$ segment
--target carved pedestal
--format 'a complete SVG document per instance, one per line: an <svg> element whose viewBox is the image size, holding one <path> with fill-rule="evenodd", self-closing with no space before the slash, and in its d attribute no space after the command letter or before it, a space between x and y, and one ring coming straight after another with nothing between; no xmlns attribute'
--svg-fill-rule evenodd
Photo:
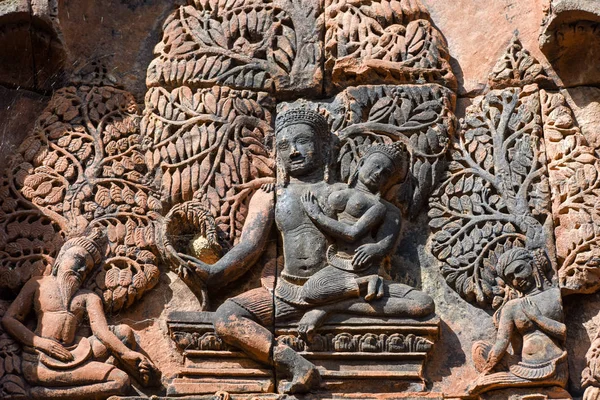
<svg viewBox="0 0 600 400"><path fill-rule="evenodd" d="M425 390L424 365L439 335L439 320L436 316L423 321L405 319L372 319L340 316L332 319L320 328L311 345L298 338L294 324L276 326L276 340L287 344L316 365L321 373L326 391L333 393L376 393L421 392ZM215 335L211 321L212 313L175 312L170 314L168 323L170 336L185 356L185 365L169 386L167 392L168 396L184 396L214 393L217 381L219 389L232 393L267 393L276 391L276 379L272 370L251 360L243 353L226 345Z"/></svg>
<svg viewBox="0 0 600 400"><path fill-rule="evenodd" d="M494 390L478 395L453 395L445 394L444 399L447 400L571 400L574 398L564 389L557 386L550 386L546 387L513 388Z"/></svg>

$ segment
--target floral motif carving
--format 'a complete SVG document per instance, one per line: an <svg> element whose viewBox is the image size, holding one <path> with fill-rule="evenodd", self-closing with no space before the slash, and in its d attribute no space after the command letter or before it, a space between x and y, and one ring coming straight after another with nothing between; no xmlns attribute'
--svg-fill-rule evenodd
<svg viewBox="0 0 600 400"><path fill-rule="evenodd" d="M37 123L35 130L21 145L0 185L2 201L0 239L0 280L2 289L17 292L29 278L47 272L65 238L92 227L101 227L106 229L110 242L110 250L103 269L90 279L87 286L101 295L108 310L117 311L132 304L157 283L158 275L153 223L161 208L160 202L152 191L144 158L139 141L139 119L137 106L132 95L112 86L90 86L82 84L76 87L68 87L57 91Z"/></svg>
<svg viewBox="0 0 600 400"><path fill-rule="evenodd" d="M196 0L190 5L181 7L165 20L163 39L155 48L156 59L148 67L147 82L148 86L178 87L183 85L193 87L206 87L216 84L236 88L248 88L270 91L309 88L317 84L320 76L320 46L314 39L319 23L313 28L307 21L315 22L321 12L319 5L307 3L297 4L293 1Z"/></svg>
<svg viewBox="0 0 600 400"><path fill-rule="evenodd" d="M535 85L522 88L510 88L503 90L495 90L477 99L474 105L469 108L451 152L452 159L447 176L434 195L430 204L430 226L434 233L432 240L432 252L443 263L442 272L448 284L469 301L475 301L481 305L500 306L504 300L505 291L498 281L494 267L500 255L515 246L547 246L552 236L552 221L550 210L550 189L547 175L545 149L543 140L539 89Z"/></svg>
<svg viewBox="0 0 600 400"><path fill-rule="evenodd" d="M544 133L548 156L548 167L552 192L552 209L554 218L557 256L558 260L560 284L566 291L580 293L592 293L600 289L600 271L599 267L600 253L600 214L597 206L600 193L600 163L595 151L589 144L577 126L571 111L562 94L543 91L542 96L542 110L544 117Z"/></svg>

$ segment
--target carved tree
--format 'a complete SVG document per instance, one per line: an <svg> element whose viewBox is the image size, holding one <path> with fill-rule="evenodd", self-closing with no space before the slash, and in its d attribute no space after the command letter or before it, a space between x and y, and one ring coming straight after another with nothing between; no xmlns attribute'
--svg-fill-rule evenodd
<svg viewBox="0 0 600 400"><path fill-rule="evenodd" d="M360 83L369 84L388 83L435 82L455 87L456 83L448 62L449 56L445 40L429 20L429 13L419 0L369 1L371 2L327 0L325 7L326 31L325 35L326 69L332 76L332 82L337 86Z"/></svg>
<svg viewBox="0 0 600 400"><path fill-rule="evenodd" d="M545 70L538 60L532 56L528 50L524 49L516 31L510 44L501 58L494 67L489 78L490 84L493 88L498 89L510 87L517 87L530 84L548 84L550 81Z"/></svg>
<svg viewBox="0 0 600 400"><path fill-rule="evenodd" d="M354 170L363 148L372 144L399 141L405 143L412 157L410 161L411 178L409 182L398 182L384 195L407 212L410 208L410 215L416 215L426 202L432 190L439 181L445 167L445 156L449 137L453 134L455 121L451 110L453 95L449 90L437 85L427 86L378 86L351 88L339 96L339 101L347 107L344 112L334 111L330 113L332 121L332 129L340 138L339 164L341 181L347 182Z"/></svg>
<svg viewBox="0 0 600 400"><path fill-rule="evenodd" d="M600 210L598 210L598 199L600 195L600 162L593 147L589 145L574 120L572 113L563 96L559 93L542 92L542 110L544 118L544 131L549 161L548 166L552 191L552 208L555 226L556 248L559 267L559 277L561 286L569 292L580 293L592 293L600 289L600 224Z"/></svg>
<svg viewBox="0 0 600 400"><path fill-rule="evenodd" d="M177 203L199 199L209 208L215 218L221 243L226 248L238 241L246 214L250 195L263 184L274 181L274 160L271 156L268 144L272 140L271 113L272 101L266 93L255 93L248 91L238 91L217 87L194 90L184 86L170 92L162 88L152 88L147 93L145 114L142 120L141 129L147 147L146 162L150 169L154 170L160 183L163 203L167 212Z"/></svg>
<svg viewBox="0 0 600 400"><path fill-rule="evenodd" d="M153 194L144 158L140 150L138 109L132 95L107 84L101 77L76 87L69 87L56 91L46 110L37 122L34 132L28 136L12 159L0 185L0 194L2 203L0 227L0 288L16 293L31 276L47 273L65 237L81 234L85 229L98 226L106 230L110 241L110 247L104 267L88 283L88 287L101 295L108 310L117 311L132 304L157 283L158 275L153 223L161 208L160 202Z"/></svg>
<svg viewBox="0 0 600 400"><path fill-rule="evenodd" d="M260 90L301 89L305 86L312 87L320 77L320 45L313 40L318 34L307 20L314 23L321 12L319 6L307 3L297 4L293 2L274 2L270 0L194 0L191 5L181 7L165 20L163 39L155 48L156 57L149 66L147 76L147 85L174 88L184 85L192 87L209 87L215 84L238 88L251 88ZM293 20L296 15L302 15L302 21Z"/></svg>
<svg viewBox="0 0 600 400"><path fill-rule="evenodd" d="M468 301L475 301L482 306L491 304L495 307L501 305L505 294L502 283L496 276L494 267L500 254L514 246L552 248L549 244L552 238L552 221L550 210L550 191L547 174L544 144L541 138L542 131L540 109L540 95L536 85L509 89L495 90L480 98L469 108L451 152L452 159L447 176L432 198L430 205L430 226L434 234L432 240L432 253L443 263L442 273L449 285Z"/></svg>

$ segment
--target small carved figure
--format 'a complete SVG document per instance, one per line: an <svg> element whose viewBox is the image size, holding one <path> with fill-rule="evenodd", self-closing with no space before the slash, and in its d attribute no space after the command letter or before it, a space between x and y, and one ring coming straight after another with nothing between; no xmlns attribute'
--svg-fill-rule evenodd
<svg viewBox="0 0 600 400"><path fill-rule="evenodd" d="M279 115L276 122L277 178L276 204L274 188L266 185L254 195L250 203L240 242L212 266L198 261L186 260L185 273L195 273L204 278L209 287L222 286L240 277L255 263L265 247L274 220L283 240L284 264L274 291L268 285L248 291L226 301L216 310L215 330L224 342L241 349L257 361L275 366L291 379L279 389L285 393L308 392L320 386L320 376L315 366L286 345L279 343L273 347L273 335L267 327L272 326L275 314L280 321L306 318L299 331L310 332L316 324L306 321L320 321L328 313L345 313L374 316L400 316L419 317L431 314L434 309L433 300L426 294L396 282L382 281L382 298L368 302L363 297L371 297L367 290L375 290L375 286L361 288L360 296L353 298L342 298L327 305L327 309L317 308L302 299L302 286L315 274L327 266L327 250L332 241L325 232L319 229L308 215L301 201L302 195L308 191L314 193L322 210L331 193L344 189L346 184L328 184L331 147L331 137L326 120L318 113L304 109L292 109ZM392 224L381 231L399 233L400 218L392 218L384 222ZM397 236L391 241L396 242Z"/></svg>
<svg viewBox="0 0 600 400"><path fill-rule="evenodd" d="M311 304L320 305L350 297L359 297L360 287L367 286L365 301L382 298L383 294L382 278L378 274L381 262L395 247L399 234L394 222L400 220L400 213L397 207L381 199L381 194L396 181L403 180L407 174L407 154L405 146L399 141L390 145L374 145L368 148L359 163L347 187L331 193L328 197L326 207L334 211L337 219L327 216L318 204L316 196L310 192L305 193L302 198L303 205L312 221L320 228L336 239L336 244L330 246L327 252L327 266L309 278L302 288L303 299ZM315 328L319 321L307 321L303 319L300 323L301 328L307 323L311 324L307 339L310 341ZM307 317L318 313L313 310Z"/></svg>
<svg viewBox="0 0 600 400"><path fill-rule="evenodd" d="M583 400L600 400L600 363L599 365L600 357L600 333L598 333L590 345L589 349L586 354L587 366L582 372L582 386L585 390Z"/></svg>
<svg viewBox="0 0 600 400"><path fill-rule="evenodd" d="M498 332L495 343L476 342L473 347L473 359L477 369L482 373L468 390L472 394L478 394L486 391L510 387L555 386L565 387L568 377L567 354L564 347L566 336L566 325L562 322L563 312L560 289L551 285L544 273L548 263L546 256L542 250L531 251L523 248L514 248L502 254L499 258L496 267L497 274L507 285L518 293L519 297L507 301L499 310ZM507 353L507 348L512 342L514 355Z"/></svg>
<svg viewBox="0 0 600 400"><path fill-rule="evenodd" d="M94 293L80 288L92 269L102 261L101 231L94 231L91 236L71 239L63 245L53 266L52 275L31 278L25 285L2 319L2 323L7 332L24 345L22 367L24 376L30 385L30 399L103 399L113 395L124 394L130 385L129 374L137 376L143 385L150 383L156 370L152 362L145 356L131 349L135 344L134 332L125 325L109 327L103 309L102 299ZM87 316L93 336L83 337L78 335L78 329ZM25 324L31 309L35 314L38 323L32 332ZM115 361L128 372L116 368Z"/></svg>

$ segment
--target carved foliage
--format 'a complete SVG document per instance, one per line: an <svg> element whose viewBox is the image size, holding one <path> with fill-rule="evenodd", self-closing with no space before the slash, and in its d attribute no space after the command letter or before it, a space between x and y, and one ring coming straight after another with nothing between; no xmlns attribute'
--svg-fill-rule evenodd
<svg viewBox="0 0 600 400"><path fill-rule="evenodd" d="M316 82L314 72L319 64L320 50L313 40L306 40L295 28L293 1L286 7L270 0L195 0L193 5L182 6L165 20L163 39L155 48L156 59L148 67L147 86L159 85L171 88L184 85L192 87L209 86L216 84L239 88L251 88L268 91L287 87L293 80L296 86L305 84L301 76ZM303 2L301 25L305 27L314 25L316 15L320 12L317 7Z"/></svg>
<svg viewBox="0 0 600 400"><path fill-rule="evenodd" d="M418 80L446 83L454 82L454 78L449 68L447 46L443 38L428 20L429 14L419 0L387 0L363 2L359 1L331 0L326 3L325 13L326 19L325 50L326 54L326 68L333 73L333 81L345 83L357 79L357 83L403 83ZM372 69L371 74L366 73Z"/></svg>
<svg viewBox="0 0 600 400"><path fill-rule="evenodd" d="M494 91L477 99L474 105L469 108L451 152L452 159L447 176L431 199L429 215L431 228L434 233L432 240L432 252L442 263L442 273L449 285L468 301L475 301L481 305L499 306L504 296L503 284L496 276L494 267L498 256L514 246L546 247L551 237L552 221L550 217L550 192L546 167L545 151L541 135L540 96L536 86L530 86L523 89L515 88Z"/></svg>
<svg viewBox="0 0 600 400"><path fill-rule="evenodd" d="M502 57L495 66L489 78L491 87L495 89L505 88L511 86L521 86L536 83L542 83L548 80L546 72L538 60L533 57L523 46L518 36L516 32Z"/></svg>
<svg viewBox="0 0 600 400"><path fill-rule="evenodd" d="M155 171L161 182L162 199L168 210L175 204L197 198L204 201L215 217L220 237L227 242L238 240L245 218L250 195L264 183L272 182L274 175L274 161L269 152L269 144L272 138L271 113L272 101L266 94L215 87L195 90L183 86L170 92L162 88L152 88L147 93L145 114L142 120L141 128L147 148L146 157L147 165Z"/></svg>
<svg viewBox="0 0 600 400"><path fill-rule="evenodd" d="M544 133L549 161L548 166L552 191L552 208L555 226L556 249L559 266L559 277L561 286L570 291L581 293L590 293L600 289L600 212L599 208L600 188L600 162L593 147L589 145L574 121L572 113L561 93L542 92L542 109L544 117Z"/></svg>
<svg viewBox="0 0 600 400"><path fill-rule="evenodd" d="M104 270L92 279L88 287L103 296L107 308L115 311L129 305L157 282L158 274L155 255L151 252L154 245L153 210L160 210L160 203L152 194L149 188L144 158L140 150L138 129L139 123L135 101L129 93L109 86L95 87L82 86L62 89L56 92L47 108L38 121L35 130L22 144L12 160L0 188L3 203L0 241L1 267L2 287L17 291L30 276L42 274L53 261L65 237L79 234L88 227L99 226L106 229L111 244Z"/></svg>
<svg viewBox="0 0 600 400"><path fill-rule="evenodd" d="M10 398L11 396L24 398L27 394L26 390L27 388L26 384L22 377L21 364L21 348L19 344L3 330L0 325L0 398ZM0 311L0 319L4 314L4 306Z"/></svg>
<svg viewBox="0 0 600 400"><path fill-rule="evenodd" d="M360 156L364 148L374 143L384 143L398 140L405 143L412 157L410 161L412 178L405 182L397 182L386 194L387 199L397 204L406 211L406 205L410 204L410 210L416 212L424 205L443 172L445 165L444 158L449 136L453 134L455 120L451 110L452 95L450 91L438 85L426 86L374 86L350 88L338 96L335 101L324 106L329 116L333 130L340 138L339 164L341 181L346 181L354 171Z"/></svg>

